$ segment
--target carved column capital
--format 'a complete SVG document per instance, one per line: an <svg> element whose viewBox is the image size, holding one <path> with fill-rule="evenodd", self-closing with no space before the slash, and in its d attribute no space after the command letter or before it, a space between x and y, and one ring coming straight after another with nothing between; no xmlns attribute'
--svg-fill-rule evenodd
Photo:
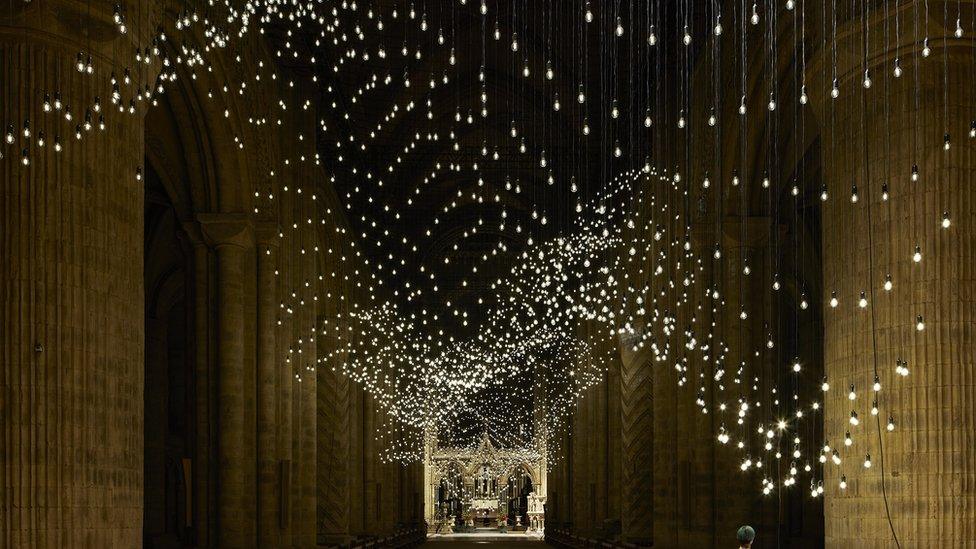
<svg viewBox="0 0 976 549"><path fill-rule="evenodd" d="M245 214L233 213L202 213L197 215L197 219L203 239L210 246L216 248L227 246L234 246L246 249L254 246L255 238L255 230L253 222L250 217Z"/></svg>
<svg viewBox="0 0 976 549"><path fill-rule="evenodd" d="M280 244L280 226L276 223L268 221L261 221L254 225L256 244L263 249L270 248L278 248Z"/></svg>

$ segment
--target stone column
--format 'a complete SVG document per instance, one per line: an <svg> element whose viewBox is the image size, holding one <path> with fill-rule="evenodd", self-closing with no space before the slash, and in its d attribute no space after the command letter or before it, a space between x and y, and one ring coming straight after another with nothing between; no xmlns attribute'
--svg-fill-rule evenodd
<svg viewBox="0 0 976 549"><path fill-rule="evenodd" d="M278 377L276 334L277 286L275 272L278 248L278 228L270 224L263 224L257 227L257 285L258 289L257 338L257 512L258 519L257 528L258 546L271 548L279 547L281 543L279 486L278 441Z"/></svg>
<svg viewBox="0 0 976 549"><path fill-rule="evenodd" d="M196 460L193 473L194 509L194 524L196 531L197 544L201 547L211 547L211 525L209 520L212 516L214 487L212 476L213 403L211 398L212 362L210 303L210 272L211 254L200 233L199 224L188 223L183 225L188 234L194 235L194 318L196 361L195 369L196 379L195 395L196 401Z"/></svg>
<svg viewBox="0 0 976 549"><path fill-rule="evenodd" d="M622 449L622 468L621 527L623 540L638 546L650 546L653 541L653 513L654 509L653 486L654 439L653 380L654 367L650 352L645 349L634 350L635 340L622 338L620 342L620 386L621 404L620 408L621 424L620 442Z"/></svg>
<svg viewBox="0 0 976 549"><path fill-rule="evenodd" d="M143 184L135 177L143 162L144 102L133 115L105 112L105 131L95 125L77 140L73 134L98 94L102 105L110 105L106 78L112 67L112 50L131 52L131 40L145 40L145 27L135 22L128 36L119 35L111 24L111 7L100 5L87 10L70 2L13 2L0 9L0 129L6 135L8 123L14 130L14 143L0 142L0 383L0 547L136 547L142 544L143 504L144 351ZM73 121L65 120L65 109L42 111L44 93L59 94L72 109ZM79 50L92 54L94 74L79 74L71 65ZM132 73L138 83L153 82L155 67L139 68ZM55 152L55 138L63 144L63 151ZM29 121L29 136L24 136L24 123Z"/></svg>
<svg viewBox="0 0 976 549"><path fill-rule="evenodd" d="M216 452L217 456L216 525L216 541L218 547L240 547L253 545L254 541L247 533L254 530L245 524L247 507L253 500L253 494L245 493L246 476L249 458L245 450L244 339L244 325L243 264L247 249L253 246L253 228L244 215L234 214L200 214L198 217L205 237L216 250L217 274L216 290L217 302L217 361L216 384L217 405Z"/></svg>
<svg viewBox="0 0 976 549"><path fill-rule="evenodd" d="M905 19L914 17L909 5L901 11L901 35L884 42L884 28L894 28L895 9L886 22L881 11L870 20L869 67L874 86L863 88L864 26L860 19L840 25L838 51L839 99L831 100L822 92L811 98L823 128L825 181L833 195L823 208L822 249L825 297L836 291L841 303L834 309L825 303L825 369L832 389L825 395L824 435L841 454L842 464L824 466L826 547L891 547L896 534L903 547L970 547L976 539L976 382L973 373L976 362L976 279L972 274L976 241L975 141L967 135L976 107L973 84L973 33L968 28L963 39L954 38L956 3L949 6L950 21L943 21L943 2L931 2L927 18L920 19L916 44L913 26L905 27ZM832 69L830 50L811 63L808 75L809 89L829 90ZM876 366L882 389L876 396L872 389ZM849 199L852 183L860 190L857 204ZM906 360L910 374L904 378L895 371ZM884 202L880 186L887 182L891 199ZM899 79L892 77L897 57L903 72ZM848 448L841 442L849 429L854 443ZM926 58L920 53L926 36L931 54ZM857 427L849 422L852 409L861 417ZM869 411L875 398L881 411L876 418ZM864 309L857 305L862 290L869 301ZM849 385L855 384L857 400L848 400ZM950 227L942 228L943 211L950 215ZM883 281L889 274L894 287L886 292ZM889 415L896 422L893 432L885 428ZM838 487L842 475L847 477L847 490ZM945 133L950 135L951 148L943 148ZM911 177L913 163L918 165L917 181ZM917 330L918 315L922 315L924 330ZM912 260L918 245L922 261ZM868 453L873 466L863 467ZM837 137L830 140L832 120Z"/></svg>

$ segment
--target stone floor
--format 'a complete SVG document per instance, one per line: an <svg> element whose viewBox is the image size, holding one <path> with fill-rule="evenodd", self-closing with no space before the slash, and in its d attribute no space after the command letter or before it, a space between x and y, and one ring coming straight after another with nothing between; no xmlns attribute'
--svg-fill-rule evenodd
<svg viewBox="0 0 976 549"><path fill-rule="evenodd" d="M514 547L520 549L529 549L535 547L541 547L545 545L540 536L526 535L522 533L500 533L490 530L483 532L429 536L426 544L436 546L436 549L467 549L484 548L488 546L499 549L509 547Z"/></svg>

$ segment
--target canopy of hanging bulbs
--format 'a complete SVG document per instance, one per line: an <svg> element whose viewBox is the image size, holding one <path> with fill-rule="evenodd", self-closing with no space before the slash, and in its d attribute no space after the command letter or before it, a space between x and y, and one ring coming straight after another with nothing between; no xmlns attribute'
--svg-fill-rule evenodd
<svg viewBox="0 0 976 549"><path fill-rule="evenodd" d="M870 308L874 289L812 303L800 274L779 272L773 259L760 284L772 298L728 300L754 274L748 253L730 253L721 237L722 209L778 202L783 192L800 199L835 200L833 181L809 193L804 180L776 181L776 163L789 152L769 126L801 136L813 104L827 105L847 93L885 102L889 80L911 77L896 57L882 76L865 69L859 83L837 79L837 2L646 0L412 0L212 0L207 4L163 13L154 33L132 55L102 68L86 51L71 60L78 73L91 78L95 98L76 119L69 106L78 102L52 88L39 97L45 118L6 125L3 156L27 169L38 162L57 162L57 153L106 129L106 118L143 115L178 79L189 78L210 88L209 96L241 102L252 123L284 149L305 150L306 139L318 145L313 156L268 160L266 188L258 189L255 212L290 192L297 200L317 201L316 190L296 188L283 176L287 163L308 160L322 166L343 207L281 231L281 248L301 246L301 231L341 232L349 245L317 245L319 280L342 278L358 291L328 298L340 303L316 328L320 352L317 368L332 368L363 386L387 414L377 433L388 460L420 460L432 443L471 448L487 434L515 452L544 448L551 463L561 458L557 435L566 432L575 405L624 353L673 372L674 388L694 401L701 414L716 414L715 443L739 454L741 471L760 470L758 489L768 493L808 479L813 498L824 492L822 467L841 467L846 476L871 465L871 456L845 456L853 436L870 436L860 419L866 413L884 418L885 431L895 430L897 410L884 410L882 386L909 377L907 361L877 372L872 386L847 388L851 406L849 431L822 433L820 391L835 390L824 376L807 374L810 357L789 357L769 369L758 364L763 353L773 353L781 338L762 307L788 284L801 289L795 315L843 307ZM929 7L915 2L901 12L900 27L886 28L883 40L902 42L912 32L915 48L902 54L921 64L933 53L919 22ZM305 111L318 102L317 136L281 131L283 113ZM238 53L255 40L267 40L278 62L248 61ZM849 18L868 20L895 5L889 1L852 4ZM819 68L819 88L807 84L809 51L814 45L829 53ZM717 157L724 136L738 136L735 166ZM120 36L140 16L116 7L114 21ZM976 138L976 124L945 130L944 149L959 132ZM765 340L757 348L730 333L761 331ZM226 81L212 81L216 61L236 67ZM249 104L255 89L266 89L275 104ZM754 228L743 223L731 232L760 231L775 242L774 227ZM757 170L746 162L746 149L764 151ZM282 302L282 314L295 314L305 301ZM890 292L898 282L887 273L876 290ZM892 166L892 181L918 180L918 165L900 179ZM957 38L975 26L956 17ZM933 223L951 229L949 207ZM702 212L711 212L711 227L700 231ZM923 249L903 250L917 264ZM857 185L851 189L850 208L860 199ZM450 229L449 246L435 246ZM242 155L250 145L235 138ZM774 62L785 55L789 69Z"/></svg>

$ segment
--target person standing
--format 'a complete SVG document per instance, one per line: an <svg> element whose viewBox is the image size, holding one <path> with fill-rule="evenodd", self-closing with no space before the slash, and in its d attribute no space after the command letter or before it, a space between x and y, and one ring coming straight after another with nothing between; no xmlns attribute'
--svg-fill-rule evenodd
<svg viewBox="0 0 976 549"><path fill-rule="evenodd" d="M751 526L743 525L737 531L736 535L739 549L750 549L756 536L756 532Z"/></svg>

